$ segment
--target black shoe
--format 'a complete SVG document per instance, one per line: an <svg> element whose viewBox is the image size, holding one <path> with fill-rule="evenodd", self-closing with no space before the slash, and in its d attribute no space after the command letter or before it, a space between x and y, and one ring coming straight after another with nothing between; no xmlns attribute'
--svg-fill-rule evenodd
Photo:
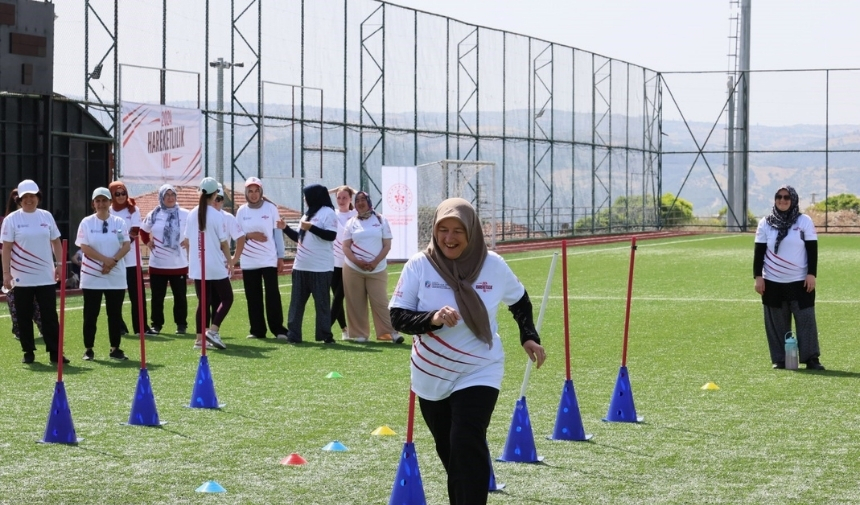
<svg viewBox="0 0 860 505"><path fill-rule="evenodd" d="M93 361L94 359L94 351L91 349L87 349L84 354L83 358L81 358L85 361Z"/></svg>
<svg viewBox="0 0 860 505"><path fill-rule="evenodd" d="M150 327L145 330L144 334L147 335L158 335L160 332L160 328L156 327Z"/></svg>
<svg viewBox="0 0 860 505"><path fill-rule="evenodd" d="M109 357L114 360L120 361L124 361L129 359L128 358L121 349L118 348L110 352Z"/></svg>
<svg viewBox="0 0 860 505"><path fill-rule="evenodd" d="M775 369L785 369L785 362L783 361L779 362L776 362L772 364L772 368Z"/></svg>
<svg viewBox="0 0 860 505"><path fill-rule="evenodd" d="M176 332L176 334L180 335L188 333L187 332L187 326L178 326Z"/></svg>
<svg viewBox="0 0 860 505"><path fill-rule="evenodd" d="M55 364L58 363L58 356L57 352L50 352L50 362ZM63 363L66 364L70 363L70 360L64 356L62 358Z"/></svg>
<svg viewBox="0 0 860 505"><path fill-rule="evenodd" d="M335 344L336 342L333 338L329 337L330 338L325 338L323 341L324 344L329 345Z"/></svg>
<svg viewBox="0 0 860 505"><path fill-rule="evenodd" d="M35 358L34 352L30 351L26 351L28 352L25 352L22 360L22 363L27 364L31 364L34 362Z"/></svg>
<svg viewBox="0 0 860 505"><path fill-rule="evenodd" d="M397 336L393 341L394 344L402 344L404 341L404 337L400 335L397 335Z"/></svg>
<svg viewBox="0 0 860 505"><path fill-rule="evenodd" d="M288 336L287 341L290 344L297 345L302 343L302 340L293 338Z"/></svg>
<svg viewBox="0 0 860 505"><path fill-rule="evenodd" d="M825 368L820 362L818 358L814 358L809 360L808 360L806 364L806 369L809 370L825 370Z"/></svg>

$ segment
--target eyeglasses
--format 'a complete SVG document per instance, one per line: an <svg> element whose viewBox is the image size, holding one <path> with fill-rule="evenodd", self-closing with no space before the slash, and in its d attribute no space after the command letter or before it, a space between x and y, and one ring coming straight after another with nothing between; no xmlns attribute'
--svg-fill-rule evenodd
<svg viewBox="0 0 860 505"><path fill-rule="evenodd" d="M791 199L791 195L789 194L776 194L775 196L775 200L781 200L790 201Z"/></svg>
<svg viewBox="0 0 860 505"><path fill-rule="evenodd" d="M114 195L116 197L127 196L127 192L115 192Z"/></svg>
<svg viewBox="0 0 860 505"><path fill-rule="evenodd" d="M105 234L108 232L108 225L107 221L103 221L102 229L102 233Z"/></svg>
<svg viewBox="0 0 860 505"><path fill-rule="evenodd" d="M221 196L217 196L215 199L216 202L222 202L224 199L225 198Z"/></svg>

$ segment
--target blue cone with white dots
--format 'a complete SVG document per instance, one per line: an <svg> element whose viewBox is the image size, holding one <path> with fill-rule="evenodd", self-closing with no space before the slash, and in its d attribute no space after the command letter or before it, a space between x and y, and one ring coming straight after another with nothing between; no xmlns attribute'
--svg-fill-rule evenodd
<svg viewBox="0 0 860 505"><path fill-rule="evenodd" d="M508 462L531 463L541 462L543 458L537 456L532 429L525 396L523 396L516 404L508 435L502 455L498 459L498 461Z"/></svg>

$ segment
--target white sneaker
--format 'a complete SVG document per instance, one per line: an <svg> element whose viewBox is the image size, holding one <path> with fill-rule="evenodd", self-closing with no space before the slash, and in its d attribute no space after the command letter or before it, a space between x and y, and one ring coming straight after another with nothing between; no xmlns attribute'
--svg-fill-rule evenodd
<svg viewBox="0 0 860 505"><path fill-rule="evenodd" d="M349 334L348 327L344 327L342 331L342 340L349 340L351 339Z"/></svg>
<svg viewBox="0 0 860 505"><path fill-rule="evenodd" d="M281 340L289 340L288 335L284 334L278 334L276 337L276 339Z"/></svg>
<svg viewBox="0 0 860 505"><path fill-rule="evenodd" d="M214 332L207 330L205 334L207 341L211 342L214 346L220 349L226 349L226 346L221 339L219 332Z"/></svg>
<svg viewBox="0 0 860 505"><path fill-rule="evenodd" d="M263 340L266 338L264 337L260 337L256 335L252 334L250 334L246 336L246 339L254 339Z"/></svg>
<svg viewBox="0 0 860 505"><path fill-rule="evenodd" d="M366 337L357 337L350 340L354 341L352 342L364 343L368 342L368 338Z"/></svg>
<svg viewBox="0 0 860 505"><path fill-rule="evenodd" d="M206 348L209 349L217 349L214 345L207 341L206 344ZM193 349L201 349L202 347L200 342L196 342L193 346Z"/></svg>

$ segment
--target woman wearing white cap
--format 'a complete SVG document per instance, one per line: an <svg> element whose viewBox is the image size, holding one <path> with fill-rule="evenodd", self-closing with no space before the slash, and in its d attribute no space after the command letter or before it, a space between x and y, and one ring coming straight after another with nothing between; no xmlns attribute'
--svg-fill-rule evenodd
<svg viewBox="0 0 860 505"><path fill-rule="evenodd" d="M172 185L164 183L158 191L159 205L148 213L141 224L141 240L150 247L149 271L151 294L151 309L150 313L153 329L162 333L165 322L164 302L169 284L173 299L173 320L176 326L176 334L186 334L188 317L187 296L188 256L181 245L189 211L178 206L176 191Z"/></svg>
<svg viewBox="0 0 860 505"><path fill-rule="evenodd" d="M83 252L80 281L83 294L83 333L85 352L83 359L89 361L94 359L93 349L97 328L97 322L103 298L106 308L110 346L109 358L120 361L128 359L120 348L122 319L122 307L127 287L125 257L131 246L125 219L110 213L111 193L107 188L99 187L92 193L92 203L95 213L84 218L79 226L75 243Z"/></svg>
<svg viewBox="0 0 860 505"><path fill-rule="evenodd" d="M2 264L3 268L3 286L10 290L14 284L16 291L16 303L19 319L20 341L24 355L22 362L33 364L35 347L32 320L35 300L41 309L43 338L52 363L56 363L59 359L58 350L59 325L56 307L56 283L61 274L62 249L59 230L52 216L47 210L37 209L41 196L38 186L32 179L19 182L18 192L21 208L5 217L0 234L3 244ZM69 361L63 356L64 363Z"/></svg>
<svg viewBox="0 0 860 505"><path fill-rule="evenodd" d="M225 349L226 345L222 342L219 332L219 328L228 313L233 302L233 294L230 282L234 265L234 261L230 253L229 242L230 237L222 213L214 208L213 204L218 194L218 182L209 176L201 180L199 204L189 213L184 236L188 239L190 257L189 264L189 277L194 280L198 303L195 320L197 339L195 347L202 346L204 332L207 341L219 349ZM204 231L206 296L210 299L216 299L220 302L214 311L200 305L202 269L199 248L199 231ZM201 312L203 312L208 328L201 326Z"/></svg>
<svg viewBox="0 0 860 505"><path fill-rule="evenodd" d="M281 298L278 286L278 275L283 266L284 243L277 206L264 197L262 181L256 177L249 177L244 184L246 203L237 210L236 218L244 236L238 239L235 255L241 258L242 275L248 311L250 327L249 339L261 339L266 337L267 327L275 337L286 339L287 330L284 326L284 319Z"/></svg>

